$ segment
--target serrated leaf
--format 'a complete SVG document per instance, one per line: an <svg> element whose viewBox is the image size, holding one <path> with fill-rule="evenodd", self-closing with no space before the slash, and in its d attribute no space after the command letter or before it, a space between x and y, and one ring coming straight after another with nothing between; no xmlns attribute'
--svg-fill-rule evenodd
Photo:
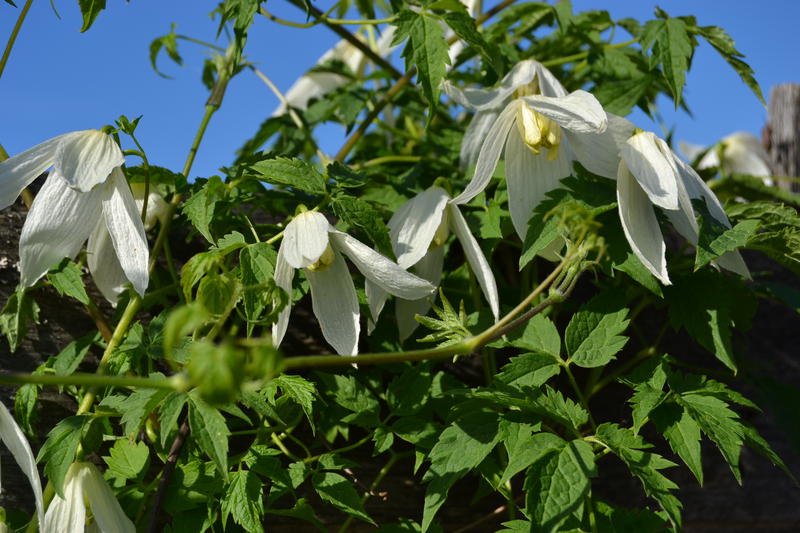
<svg viewBox="0 0 800 533"><path fill-rule="evenodd" d="M651 417L657 428L663 435L672 450L680 457L695 476L701 486L703 485L703 474L700 442L701 436L700 428L691 416L684 410L674 403L665 403L651 413Z"/></svg>
<svg viewBox="0 0 800 533"><path fill-rule="evenodd" d="M556 360L560 359L561 341L559 333L554 323L547 317L539 313L531 319L525 326L520 337L511 341L512 346L549 355Z"/></svg>
<svg viewBox="0 0 800 533"><path fill-rule="evenodd" d="M428 16L405 9L400 12L393 23L398 27L393 44L398 44L408 37L408 41L402 53L406 61L406 70L410 70L413 64L417 69L418 80L422 87L424 95L432 111L437 106L439 98L440 84L446 73L446 65L450 64L448 52L449 48L446 41L443 28L438 21Z"/></svg>
<svg viewBox="0 0 800 533"><path fill-rule="evenodd" d="M63 376L72 374L85 357L95 340L96 334L91 334L71 342L53 359L53 368L56 374Z"/></svg>
<svg viewBox="0 0 800 533"><path fill-rule="evenodd" d="M335 161L326 167L328 178L334 180L337 186L344 188L358 188L363 186L368 182L368 178L364 175L337 161Z"/></svg>
<svg viewBox="0 0 800 533"><path fill-rule="evenodd" d="M696 394L684 394L676 396L678 403L683 406L687 413L697 424L706 436L714 442L724 457L737 481L741 484L741 472L739 466L740 455L744 437L744 427L737 414L729 408L728 404L715 397Z"/></svg>
<svg viewBox="0 0 800 533"><path fill-rule="evenodd" d="M251 335L255 326L254 322L259 319L269 303L268 291L255 287L268 285L273 279L274 268L277 258L277 253L271 245L266 243L257 243L241 249L239 256L240 274L243 287L243 302L245 315L247 319L247 334Z"/></svg>
<svg viewBox="0 0 800 533"><path fill-rule="evenodd" d="M169 437L177 426L178 419L188 398L184 393L178 392L170 392L161 403L159 411L160 441L162 447L166 447Z"/></svg>
<svg viewBox="0 0 800 533"><path fill-rule="evenodd" d="M324 195L326 191L325 178L313 165L299 159L278 158L256 162L252 167L264 180L274 184L286 186L315 195Z"/></svg>
<svg viewBox="0 0 800 533"><path fill-rule="evenodd" d="M155 389L143 389L134 390L129 396L115 395L106 397L100 403L101 406L109 407L122 415L121 422L123 425L123 433L132 438L142 425L149 414L154 411L156 407L167 394L167 391Z"/></svg>
<svg viewBox="0 0 800 533"><path fill-rule="evenodd" d="M685 73L688 68L689 61L693 53L693 43L686 24L683 20L676 18L650 20L645 26L641 39L642 49L652 48L653 56L650 58L656 58L661 65L665 81L673 95L677 109L680 103L683 87L685 83ZM651 68L655 62L651 60Z"/></svg>
<svg viewBox="0 0 800 533"><path fill-rule="evenodd" d="M0 312L0 330L7 339L11 352L15 352L26 335L30 320L38 324L39 305L23 290L18 290L11 294L2 310Z"/></svg>
<svg viewBox="0 0 800 533"><path fill-rule="evenodd" d="M108 472L113 476L127 480L138 478L146 468L149 463L150 451L145 442L133 442L128 439L118 439L109 450L110 455L102 457L108 466Z"/></svg>
<svg viewBox="0 0 800 533"><path fill-rule="evenodd" d="M182 210L189 220L195 227L209 242L213 244L214 240L210 230L210 226L213 219L217 202L224 198L226 187L218 176L212 176L202 187L202 188L185 201Z"/></svg>
<svg viewBox="0 0 800 533"><path fill-rule="evenodd" d="M528 353L512 358L509 363L502 367L501 372L494 378L499 382L522 390L531 389L536 389L545 383L552 377L559 374L561 367L551 354L537 353Z"/></svg>
<svg viewBox="0 0 800 533"><path fill-rule="evenodd" d="M294 400L302 409L306 417L313 428L313 402L317 394L315 383L310 382L299 376L286 374L283 374L272 380L272 383L280 388L286 395Z"/></svg>
<svg viewBox="0 0 800 533"><path fill-rule="evenodd" d="M347 479L340 475L332 472L319 472L312 477L312 483L315 490L322 500L327 502L344 512L355 517L372 524L377 525L366 513L360 498L354 487Z"/></svg>
<svg viewBox="0 0 800 533"><path fill-rule="evenodd" d="M92 25L101 11L106 8L106 0L78 0L79 6L82 14L83 22L80 31L83 32L87 31Z"/></svg>
<svg viewBox="0 0 800 533"><path fill-rule="evenodd" d="M612 360L627 342L628 338L620 335L627 327L629 320L627 319L628 311L620 302L615 294L607 293L594 298L573 315L565 331L565 343L567 351L570 356L568 361L584 368L591 368L605 365Z"/></svg>
<svg viewBox="0 0 800 533"><path fill-rule="evenodd" d="M379 212L369 203L359 198L347 195L341 195L334 200L331 205L335 215L348 224L364 231L375 244L378 250L387 257L393 258L394 254L391 243L388 230Z"/></svg>
<svg viewBox="0 0 800 533"><path fill-rule="evenodd" d="M428 399L433 380L431 373L417 366L409 366L398 376L394 378L388 386L386 398L388 405L396 415L405 416L414 414L424 407Z"/></svg>
<svg viewBox="0 0 800 533"><path fill-rule="evenodd" d="M197 302L210 313L215 316L220 316L224 314L229 306L234 306L233 300L238 300L241 294L238 281L226 275L211 274L203 277L199 285L197 292Z"/></svg>
<svg viewBox="0 0 800 533"><path fill-rule="evenodd" d="M665 399L666 394L663 390L654 388L647 384L636 388L636 391L629 401L632 405L632 414L634 423L633 427L633 431L637 433L655 408Z"/></svg>
<svg viewBox="0 0 800 533"><path fill-rule="evenodd" d="M427 531L436 513L444 502L451 486L459 479L476 467L491 451L501 439L498 414L492 411L471 411L455 421L442 432L430 453L431 466L423 478L427 483L422 523L422 530Z"/></svg>
<svg viewBox="0 0 800 533"><path fill-rule="evenodd" d="M682 505L672 492L679 487L668 478L661 474L659 470L676 466L675 464L657 454L643 451L639 448L648 446L628 429L621 428L615 424L603 424L597 427L597 436L616 455L627 465L632 474L639 478L643 485L646 494L656 500L668 515L673 524L680 528L681 522L681 509Z"/></svg>
<svg viewBox="0 0 800 533"><path fill-rule="evenodd" d="M216 409L212 407L195 394L191 394L189 406L189 423L192 435L197 442L202 451L212 459L222 477L226 478L228 474L227 466L228 462L228 437L230 433L223 415Z"/></svg>
<svg viewBox="0 0 800 533"><path fill-rule="evenodd" d="M551 453L562 449L566 444L564 440L553 434L544 432L530 435L526 437L513 442L507 439L504 442L508 457L508 462L501 479L497 485L503 485L515 475L534 463Z"/></svg>
<svg viewBox="0 0 800 533"><path fill-rule="evenodd" d="M172 24L169 33L153 40L149 47L149 55L151 66L158 75L169 79L170 77L158 69L157 64L157 59L158 55L163 48L172 60L179 65L183 64L182 59L178 52L177 45L177 35L175 31L175 24Z"/></svg>
<svg viewBox="0 0 800 533"><path fill-rule="evenodd" d="M638 103L652 85L654 80L653 76L645 75L629 79L613 81L607 81L600 84L593 89L592 93L602 105L607 112L622 116L627 116Z"/></svg>
<svg viewBox="0 0 800 533"><path fill-rule="evenodd" d="M556 531L566 518L580 507L590 490L590 478L597 475L592 447L581 439L568 442L564 442L561 448L546 455L530 467L525 480L526 500L526 512L539 531L548 533Z"/></svg>
<svg viewBox="0 0 800 533"><path fill-rule="evenodd" d="M758 98L764 106L766 103L759 85L754 76L754 71L748 64L743 61L744 56L735 48L735 43L731 37L721 28L714 26L694 27L693 29L708 41L710 45L717 50Z"/></svg>
<svg viewBox="0 0 800 533"><path fill-rule="evenodd" d="M697 270L723 254L745 246L759 228L760 224L758 220L743 220L731 228L727 228L709 216L702 216L701 218L695 265L694 269Z"/></svg>
<svg viewBox="0 0 800 533"><path fill-rule="evenodd" d="M91 422L91 418L85 415L77 415L63 419L51 430L46 441L40 450L36 462L43 462L45 474L52 483L58 495L64 497L63 486L67 471L73 462L84 428Z"/></svg>
<svg viewBox="0 0 800 533"><path fill-rule="evenodd" d="M474 48L480 53L495 72L500 76L503 72L502 58L497 48L488 42L478 30L474 19L463 8L446 13L441 17L458 37Z"/></svg>
<svg viewBox="0 0 800 533"><path fill-rule="evenodd" d="M224 493L221 504L222 523L225 527L229 515L233 516L234 521L250 533L258 533L263 532L264 503L262 497L262 483L256 474L249 470L241 470L230 473L229 482Z"/></svg>
<svg viewBox="0 0 800 533"><path fill-rule="evenodd" d="M89 298L86 292L82 279L82 271L69 258L65 258L61 263L49 271L47 275L48 279L60 295L66 295L71 297L86 305L89 305Z"/></svg>
<svg viewBox="0 0 800 533"><path fill-rule="evenodd" d="M34 425L38 417L36 409L39 395L39 386L32 384L25 384L18 389L14 396L14 415L22 430L30 437L38 434L35 430Z"/></svg>

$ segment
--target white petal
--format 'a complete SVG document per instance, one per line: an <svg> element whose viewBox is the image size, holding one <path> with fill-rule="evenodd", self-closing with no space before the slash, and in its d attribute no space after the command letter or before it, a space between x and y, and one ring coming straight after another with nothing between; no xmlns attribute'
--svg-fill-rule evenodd
<svg viewBox="0 0 800 533"><path fill-rule="evenodd" d="M65 134L50 139L16 155L0 163L0 209L3 209L14 202L24 188L51 166L55 158L56 148L63 138L73 134Z"/></svg>
<svg viewBox="0 0 800 533"><path fill-rule="evenodd" d="M397 320L399 338L402 342L409 337L419 324L414 317L417 314L425 316L430 308L432 295L427 297L415 300L396 299L395 315ZM443 267L445 246L438 246L428 252L414 267L414 273L420 277L429 281L437 287L441 280Z"/></svg>
<svg viewBox="0 0 800 533"><path fill-rule="evenodd" d="M624 118L611 114L607 114L608 120L608 128L602 133L575 133L568 130L564 130L575 158L588 170L600 176L616 180L620 157L620 147L631 135L635 128L634 124Z"/></svg>
<svg viewBox="0 0 800 533"><path fill-rule="evenodd" d="M491 268L478 243L472 234L466 221L456 205L448 205L448 217L451 228L460 242L468 262L489 304L496 322L499 318L499 298L495 279Z"/></svg>
<svg viewBox="0 0 800 533"><path fill-rule="evenodd" d="M89 237L87 248L87 265L92 275L93 281L103 295L112 305L116 305L120 294L124 291L128 279L119 262L104 220L100 220Z"/></svg>
<svg viewBox="0 0 800 533"><path fill-rule="evenodd" d="M359 271L368 279L372 281L391 294L407 299L417 299L425 296L434 291L435 287L428 282L409 273L390 260L349 235L338 231L331 231L330 236L334 248L347 255Z"/></svg>
<svg viewBox="0 0 800 533"><path fill-rule="evenodd" d="M653 203L666 209L675 210L679 208L677 187L678 173L675 163L676 159L664 141L658 138L652 132L641 132L629 138L621 147L620 153L631 173Z"/></svg>
<svg viewBox="0 0 800 533"><path fill-rule="evenodd" d="M54 170L48 178L36 197L24 223L20 238L20 259L21 285L30 287L52 267L65 257L73 258L80 249L97 223L101 213L101 201L102 191L98 190L82 193L70 188L65 180Z"/></svg>
<svg viewBox="0 0 800 533"><path fill-rule="evenodd" d="M666 267L665 244L652 206L648 197L628 170L624 161L620 163L617 185L617 195L620 218L625 235L634 253L647 269L666 285L670 284Z"/></svg>
<svg viewBox="0 0 800 533"><path fill-rule="evenodd" d="M319 260L329 244L328 230L332 227L322 213L311 211L306 211L299 214L286 225L281 246L287 263L295 268L304 268L312 265Z"/></svg>
<svg viewBox="0 0 800 533"><path fill-rule="evenodd" d="M761 177L768 177L772 175L768 163L769 157L759 139L750 133L744 132L738 132L724 138L722 142L723 146L723 165L728 173L738 173Z"/></svg>
<svg viewBox="0 0 800 533"><path fill-rule="evenodd" d="M86 520L86 510L83 491L83 484L86 471L82 468L81 463L73 463L67 472L64 487L64 497L56 495L48 507L41 530L44 533L68 533L83 532Z"/></svg>
<svg viewBox="0 0 800 533"><path fill-rule="evenodd" d="M124 164L124 157L119 147L111 136L97 130L85 130L64 136L56 149L54 165L71 187L83 192L89 191L99 184L106 181L112 170Z"/></svg>
<svg viewBox="0 0 800 533"><path fill-rule="evenodd" d="M288 296L288 300L285 306L281 311L276 321L272 327L272 341L274 346L278 347L281 343L287 329L292 305L292 283L295 269L290 266L284 257L284 245L285 241L283 241L278 253L274 273L274 280L277 286L284 290Z"/></svg>
<svg viewBox="0 0 800 533"><path fill-rule="evenodd" d="M522 97L522 100L535 110L554 121L567 130L584 133L602 133L607 128L607 115L595 97L586 91L579 90L562 97L550 97L538 95Z"/></svg>
<svg viewBox="0 0 800 533"><path fill-rule="evenodd" d="M717 145L712 146L700 160L697 165L699 169L717 168L720 167L719 150L719 146Z"/></svg>
<svg viewBox="0 0 800 533"><path fill-rule="evenodd" d="M132 521L127 517L112 491L97 468L92 463L84 463L87 472L84 479L85 492L95 520L102 533L135 533L136 529Z"/></svg>
<svg viewBox="0 0 800 533"><path fill-rule="evenodd" d="M486 188L494 173L506 139L515 122L516 110L516 104L512 103L501 112L489 130L480 150L474 174L470 182L462 193L453 199L454 203L462 204L468 202Z"/></svg>
<svg viewBox="0 0 800 533"><path fill-rule="evenodd" d="M334 249L335 259L328 267L320 271L304 270L311 290L313 311L319 322L324 337L339 355L356 355L358 351L358 340L360 329L358 300L350 273L340 253Z"/></svg>
<svg viewBox="0 0 800 533"><path fill-rule="evenodd" d="M442 216L449 197L446 191L438 187L431 187L413 198L401 206L391 218L388 224L390 236L397 259L397 263L401 268L406 269L415 264L427 251L442 220Z"/></svg>
<svg viewBox="0 0 800 533"><path fill-rule="evenodd" d="M699 145L685 141L680 140L678 144L680 151L684 156L687 159L691 162L695 160L702 152L706 150L706 146Z"/></svg>
<svg viewBox="0 0 800 533"><path fill-rule="evenodd" d="M568 94L565 88L555 76L545 67L541 63L531 60L534 64L541 94L544 96L555 97L562 97Z"/></svg>
<svg viewBox="0 0 800 533"><path fill-rule="evenodd" d="M102 204L104 220L113 244L120 266L136 292L143 296L149 283L149 250L144 228L137 206L123 173L119 168L115 168L111 173L108 183L103 187L104 195Z"/></svg>
<svg viewBox="0 0 800 533"><path fill-rule="evenodd" d="M492 126L497 119L499 112L495 111L482 111L475 114L469 124L462 139L460 151L460 165L462 169L467 170L474 166L477 162L481 147L488 134Z"/></svg>
<svg viewBox="0 0 800 533"><path fill-rule="evenodd" d="M22 471L28 479L33 490L39 523L44 523L44 512L41 483L35 459L27 439L13 417L4 405L0 402L0 438L12 455Z"/></svg>
<svg viewBox="0 0 800 533"><path fill-rule="evenodd" d="M368 334L372 334L376 326L377 321L384 307L389 294L378 285L366 278L365 287L365 292L371 317L368 321Z"/></svg>
<svg viewBox="0 0 800 533"><path fill-rule="evenodd" d="M169 204L164 199L152 186L148 195L148 202L146 216L144 224L146 230L152 229L159 220L163 224L166 220L169 208ZM130 187L136 202L137 211L141 213L144 201L144 192L145 188L143 183L131 183Z"/></svg>
<svg viewBox="0 0 800 533"><path fill-rule="evenodd" d="M565 153L569 147L561 146L557 160L548 161L545 152L538 155L532 153L522 139L518 132L514 131L508 137L506 148L505 168L508 193L509 209L513 224L520 239L524 241L528 228L528 223L533 213L534 208L545 198L546 193L558 187L560 180L571 174L570 161Z"/></svg>

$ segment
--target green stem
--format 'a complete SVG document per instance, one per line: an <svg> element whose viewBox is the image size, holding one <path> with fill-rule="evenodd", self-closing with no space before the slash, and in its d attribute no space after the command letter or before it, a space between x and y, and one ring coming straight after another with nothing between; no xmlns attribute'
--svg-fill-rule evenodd
<svg viewBox="0 0 800 533"><path fill-rule="evenodd" d="M316 461L325 455L332 454L339 454L347 452L357 448L369 442L372 438L372 433L370 433L358 441L352 444L337 449L331 450L321 454L304 459L303 462L307 464L312 463Z"/></svg>
<svg viewBox="0 0 800 533"><path fill-rule="evenodd" d="M109 386L125 388L129 387L136 388L147 388L179 391L185 389L185 379L179 375L168 378L157 378L130 376L110 376L94 374L76 373L69 375L41 374L0 374L0 383L4 384L15 385L33 384L47 386L84 386L92 388L97 388ZM79 410L78 414L83 414Z"/></svg>
<svg viewBox="0 0 800 533"><path fill-rule="evenodd" d="M6 45L2 58L0 58L0 77L1 77L13 47L22 25L30 9L33 0L27 0L21 11L19 16L13 28Z"/></svg>

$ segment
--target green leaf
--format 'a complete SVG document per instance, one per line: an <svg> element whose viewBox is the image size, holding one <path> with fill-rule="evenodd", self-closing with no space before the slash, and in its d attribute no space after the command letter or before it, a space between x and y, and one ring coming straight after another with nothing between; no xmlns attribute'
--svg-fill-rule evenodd
<svg viewBox="0 0 800 533"><path fill-rule="evenodd" d="M694 49L694 43L688 32L687 24L682 20L677 18L669 18L665 20L659 19L650 21L645 25L641 39L641 45L643 49L652 48L653 55L661 64L664 78L675 100L676 109L680 103L683 87L685 83L685 74ZM651 59L651 67L655 65Z"/></svg>
<svg viewBox="0 0 800 533"><path fill-rule="evenodd" d="M324 195L326 191L325 177L312 165L299 159L291 159L279 157L279 158L256 162L252 167L264 180L274 184L286 186L315 195Z"/></svg>
<svg viewBox="0 0 800 533"><path fill-rule="evenodd" d="M55 267L49 271L47 275L48 279L60 295L66 295L71 297L86 305L89 305L89 298L86 292L82 279L82 274L80 269L69 258L65 258Z"/></svg>
<svg viewBox="0 0 800 533"><path fill-rule="evenodd" d="M547 317L539 313L533 317L525 326L520 337L511 341L511 346L549 355L556 360L560 359L561 341L559 333L554 323Z"/></svg>
<svg viewBox="0 0 800 533"><path fill-rule="evenodd" d="M111 475L125 480L138 478L145 470L149 464L150 450L144 442L133 442L127 438L117 440L109 450L110 456L104 456L103 458L108 466L108 471Z"/></svg>
<svg viewBox="0 0 800 533"><path fill-rule="evenodd" d="M370 239L374 242L378 250L387 257L393 258L394 254L391 243L388 230L381 215L372 205L365 201L349 195L341 195L333 200L331 206L336 216L349 225L353 226L365 232Z"/></svg>
<svg viewBox="0 0 800 533"><path fill-rule="evenodd" d="M700 440L701 436L700 428L691 416L683 409L671 402L663 404L651 413L651 417L657 428L663 435L672 450L680 457L695 476L701 486L703 485L703 475Z"/></svg>
<svg viewBox="0 0 800 533"><path fill-rule="evenodd" d="M629 322L627 318L628 311L613 293L601 294L594 298L573 315L565 331L565 342L567 351L570 355L569 362L587 368L603 366L615 358L616 354L622 349L627 342L628 338L620 335L626 329Z"/></svg>
<svg viewBox="0 0 800 533"><path fill-rule="evenodd" d="M250 533L258 533L263 532L264 503L262 497L262 482L256 474L248 469L231 472L221 505L222 523L224 529L229 515L233 516L234 521Z"/></svg>
<svg viewBox="0 0 800 533"><path fill-rule="evenodd" d="M659 406L666 397L666 393L660 389L656 389L647 384L637 387L635 394L628 400L632 405L632 413L634 424L633 431L637 433L655 408Z"/></svg>
<svg viewBox="0 0 800 533"><path fill-rule="evenodd" d="M714 26L706 26L702 27L694 27L690 28L706 39L709 44L717 50L758 98L764 106L766 104L761 89L754 76L754 71L748 64L743 61L744 57L735 47L735 43L731 37L721 28Z"/></svg>
<svg viewBox="0 0 800 533"><path fill-rule="evenodd" d="M736 480L741 484L741 472L739 466L740 454L744 439L745 429L737 414L729 408L727 403L715 397L697 394L684 394L675 396L679 404L683 406L687 413L697 424L706 436L714 442L727 462Z"/></svg>
<svg viewBox="0 0 800 533"><path fill-rule="evenodd" d="M216 409L209 405L195 394L190 394L189 413L189 422L191 434L198 443L201 450L212 459L223 478L227 478L228 450L228 437L230 433L223 415Z"/></svg>
<svg viewBox="0 0 800 533"><path fill-rule="evenodd" d="M83 23L80 31L85 32L90 28L101 11L106 8L106 0L78 0L83 19Z"/></svg>
<svg viewBox="0 0 800 533"><path fill-rule="evenodd" d="M590 490L590 478L597 475L592 447L581 439L568 442L564 442L561 448L545 455L531 466L525 478L526 504L526 512L539 531L550 533L556 531L566 518L580 507Z"/></svg>
<svg viewBox="0 0 800 533"><path fill-rule="evenodd" d="M270 382L282 390L286 395L294 400L302 409L309 422L313 426L313 402L317 394L315 383L310 382L299 376L286 374L282 374Z"/></svg>
<svg viewBox="0 0 800 533"><path fill-rule="evenodd" d="M426 491L422 523L422 530L427 531L436 513L444 502L453 483L477 467L501 439L498 414L492 411L471 411L456 420L441 433L429 456L432 465L423 478L428 484Z"/></svg>
<svg viewBox="0 0 800 533"><path fill-rule="evenodd" d="M127 396L117 395L108 396L100 402L100 406L109 407L122 415L121 422L123 425L123 432L128 436L132 438L138 431L150 413L154 411L156 407L167 394L167 391L154 389L137 389Z"/></svg>
<svg viewBox="0 0 800 533"><path fill-rule="evenodd" d="M274 268L277 258L277 253L271 245L266 243L257 243L241 249L239 256L239 261L241 277L241 281L244 287L242 296L245 315L247 319L247 334L251 335L255 326L255 322L259 319L269 304L268 293L263 287L269 285L273 279Z"/></svg>
<svg viewBox="0 0 800 533"><path fill-rule="evenodd" d="M177 421L188 399L185 393L177 392L170 392L164 399L161 404L159 411L160 441L162 447L166 447L168 440L174 429L177 429Z"/></svg>
<svg viewBox="0 0 800 533"><path fill-rule="evenodd" d="M447 24L457 36L480 53L495 72L499 75L503 74L503 66L502 57L497 48L488 42L478 30L474 19L467 13L462 4L460 9L446 13L442 17Z"/></svg>
<svg viewBox="0 0 800 533"><path fill-rule="evenodd" d="M594 502L597 522L597 530L610 533L662 533L667 530L669 523L662 515L648 509L625 509L613 507L601 501Z"/></svg>
<svg viewBox="0 0 800 533"><path fill-rule="evenodd" d="M438 105L440 84L446 73L446 65L450 64L448 52L449 48L445 39L444 30L437 20L423 14L406 9L400 11L393 23L397 26L397 32L392 45L399 44L408 37L408 41L401 55L406 59L406 70L410 70L413 63L417 68L418 80L422 87L423 93L432 111Z"/></svg>
<svg viewBox="0 0 800 533"><path fill-rule="evenodd" d="M91 334L71 342L54 358L53 365L53 369L57 375L65 376L73 373L83 360L98 336L95 334Z"/></svg>
<svg viewBox="0 0 800 533"><path fill-rule="evenodd" d="M335 161L326 167L328 178L333 180L337 186L344 188L358 188L367 184L368 178L364 175L337 161Z"/></svg>
<svg viewBox="0 0 800 533"><path fill-rule="evenodd" d="M19 289L11 295L3 308L0 312L0 330L8 341L11 352L15 352L26 335L30 321L38 323L39 306L25 291Z"/></svg>
<svg viewBox="0 0 800 533"><path fill-rule="evenodd" d="M63 498L64 494L63 487L66 474L73 461L85 427L91 422L91 418L85 415L79 415L66 418L60 421L50 432L47 439L38 454L37 461L45 463L44 470L46 475L53 484L57 494Z"/></svg>
<svg viewBox="0 0 800 533"><path fill-rule="evenodd" d="M162 48L164 49L172 60L179 65L183 64L182 59L178 52L177 43L177 35L175 31L175 25L173 22L169 33L163 36L157 38L152 41L149 48L149 55L151 66L159 76L170 79L171 77L160 71L157 66L157 57Z"/></svg>
<svg viewBox="0 0 800 533"><path fill-rule="evenodd" d="M676 466L674 463L654 453L645 452L638 448L650 446L628 429L621 428L617 425L605 423L598 426L596 436L616 455L627 465L632 474L639 478L643 485L646 494L654 499L659 503L675 526L680 528L681 522L681 504L671 491L678 488L676 484L659 472L659 470Z"/></svg>
<svg viewBox="0 0 800 533"><path fill-rule="evenodd" d="M213 244L214 240L210 230L210 225L213 220L217 202L223 199L227 188L218 176L213 176L204 184L200 190L194 193L191 197L187 199L183 206L182 211L199 232L210 242Z"/></svg>
<svg viewBox="0 0 800 533"><path fill-rule="evenodd" d="M340 475L332 472L319 472L312 477L312 483L315 490L322 500L327 502L344 512L355 517L372 524L377 525L366 513L361 502L361 499L353 486L347 479Z"/></svg>
<svg viewBox="0 0 800 533"><path fill-rule="evenodd" d="M234 306L233 300L238 301L241 291L237 280L225 275L212 274L203 277L199 285L197 292L197 302L205 308L210 313L215 316L220 316L224 314L229 306Z"/></svg>
<svg viewBox="0 0 800 533"><path fill-rule="evenodd" d="M552 377L559 374L561 367L552 355L536 352L534 353L526 353L511 359L501 370L495 379L500 383L511 386L520 390L535 389L547 382Z"/></svg>
<svg viewBox="0 0 800 533"><path fill-rule="evenodd" d="M724 254L745 246L759 228L760 224L758 220L744 220L729 229L724 226L709 216L702 216L701 219L695 264L695 271Z"/></svg>
<svg viewBox="0 0 800 533"><path fill-rule="evenodd" d="M386 400L393 413L399 416L408 416L416 413L424 407L428 399L433 380L433 376L429 371L422 369L418 366L408 366L402 373L391 381L387 390Z"/></svg>
<svg viewBox="0 0 800 533"><path fill-rule="evenodd" d="M39 386L32 384L26 384L19 388L14 396L14 415L22 430L30 437L37 434L34 428L34 424L39 416L36 409L39 396Z"/></svg>
<svg viewBox="0 0 800 533"><path fill-rule="evenodd" d="M323 384L322 390L332 395L335 403L354 413L345 417L345 421L365 427L374 427L379 425L380 402L366 386L353 376L348 376L324 374L318 374Z"/></svg>
<svg viewBox="0 0 800 533"><path fill-rule="evenodd" d="M648 89L653 85L654 77L649 75L645 75L629 79L614 81L607 81L600 84L593 89L592 93L598 100L606 111L621 116L627 116L638 103L647 93Z"/></svg>
<svg viewBox="0 0 800 533"><path fill-rule="evenodd" d="M501 479L497 485L503 485L515 475L541 459L548 454L561 450L566 444L564 440L554 434L545 432L529 435L524 438L515 440L507 439L504 442L508 457L508 462Z"/></svg>

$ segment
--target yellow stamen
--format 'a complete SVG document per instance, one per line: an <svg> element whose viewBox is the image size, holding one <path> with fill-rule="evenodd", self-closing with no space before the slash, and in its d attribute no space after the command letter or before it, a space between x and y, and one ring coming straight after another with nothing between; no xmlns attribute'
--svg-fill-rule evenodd
<svg viewBox="0 0 800 533"><path fill-rule="evenodd" d="M429 246L429 250L432 250L440 246L444 245L447 240L449 236L449 228L447 218L447 213L446 210L443 214L442 220L435 233L430 245Z"/></svg>
<svg viewBox="0 0 800 533"><path fill-rule="evenodd" d="M516 121L519 133L525 143L534 154L540 154L542 149L548 149L547 159L552 161L558 158L561 138L561 129L558 124L533 109L524 101L520 101L517 113L517 119Z"/></svg>
<svg viewBox="0 0 800 533"><path fill-rule="evenodd" d="M314 272L319 272L323 271L329 267L333 263L335 259L335 255L330 245L328 245L323 253L320 257L314 264L310 265L307 269Z"/></svg>

